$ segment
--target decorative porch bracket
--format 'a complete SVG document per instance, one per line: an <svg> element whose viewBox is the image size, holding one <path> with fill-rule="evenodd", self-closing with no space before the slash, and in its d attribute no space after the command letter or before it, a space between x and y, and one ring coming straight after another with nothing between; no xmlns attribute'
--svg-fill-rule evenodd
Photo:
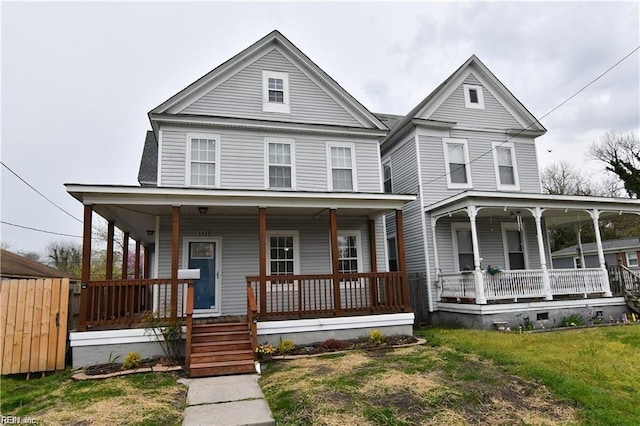
<svg viewBox="0 0 640 426"><path fill-rule="evenodd" d="M472 247L473 245L474 263L475 267L474 274L476 304L487 304L487 300L485 294L483 276L481 268L481 263L479 255L479 245L476 222L477 212L476 206L472 205L467 207L467 211L471 225Z"/></svg>
<svg viewBox="0 0 640 426"><path fill-rule="evenodd" d="M606 297L612 297L612 293L610 287L608 272L607 273L603 248L599 226L599 221L600 211L597 209L593 209L592 211L588 211L593 221L594 230L596 241L599 262L602 275L604 292L602 293Z"/></svg>
<svg viewBox="0 0 640 426"><path fill-rule="evenodd" d="M545 296L545 300L553 300L550 278L549 273L547 267L545 250L544 249L544 243L542 231L542 227L541 222L544 209L536 207L531 211L534 217L536 226L537 241L539 252L541 266L543 278L543 288Z"/></svg>

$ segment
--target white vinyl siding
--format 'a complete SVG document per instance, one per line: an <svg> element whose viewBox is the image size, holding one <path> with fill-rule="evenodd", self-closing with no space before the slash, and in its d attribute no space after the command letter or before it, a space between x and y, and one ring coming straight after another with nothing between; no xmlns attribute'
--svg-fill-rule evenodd
<svg viewBox="0 0 640 426"><path fill-rule="evenodd" d="M456 189L467 188L472 188L471 173L471 166L469 162L469 157L467 140L463 139L459 139L443 138L443 149L446 167L447 187Z"/></svg>
<svg viewBox="0 0 640 426"><path fill-rule="evenodd" d="M265 187L271 189L295 189L295 172L294 168L295 162L295 152L293 140L272 139L268 138L265 141L265 157L266 161L265 174Z"/></svg>
<svg viewBox="0 0 640 426"><path fill-rule="evenodd" d="M329 191L357 191L357 179L355 155L355 147L353 144L333 143L328 143L327 145L328 187Z"/></svg>
<svg viewBox="0 0 640 426"><path fill-rule="evenodd" d="M511 142L492 142L492 147L496 181L498 190L519 190L519 180L516 155L515 150L515 145Z"/></svg>
<svg viewBox="0 0 640 426"><path fill-rule="evenodd" d="M220 136L211 134L187 134L188 155L186 169L186 178L189 186L213 187L217 187L219 180L219 166Z"/></svg>

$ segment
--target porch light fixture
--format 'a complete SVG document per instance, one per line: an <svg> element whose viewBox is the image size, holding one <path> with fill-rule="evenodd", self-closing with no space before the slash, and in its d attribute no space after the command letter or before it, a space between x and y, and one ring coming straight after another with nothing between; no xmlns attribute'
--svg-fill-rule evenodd
<svg viewBox="0 0 640 426"><path fill-rule="evenodd" d="M208 207L198 207L198 210L201 215L203 215L207 213L208 211Z"/></svg>
<svg viewBox="0 0 640 426"><path fill-rule="evenodd" d="M147 230L146 232L148 236L153 236L154 234L154 230Z"/></svg>

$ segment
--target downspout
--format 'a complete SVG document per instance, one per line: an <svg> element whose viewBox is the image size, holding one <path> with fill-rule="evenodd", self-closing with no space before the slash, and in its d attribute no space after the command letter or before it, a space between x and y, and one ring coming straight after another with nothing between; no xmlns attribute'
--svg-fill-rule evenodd
<svg viewBox="0 0 640 426"><path fill-rule="evenodd" d="M430 313L434 312L432 293L432 288L430 267L428 247L428 240L426 226L426 218L425 207L423 197L424 196L423 189L423 182L421 168L421 159L418 133L417 135L417 128L414 137L417 164L418 184L419 198L420 206L421 228L423 240L423 244L425 256L425 260L427 279L428 310Z"/></svg>

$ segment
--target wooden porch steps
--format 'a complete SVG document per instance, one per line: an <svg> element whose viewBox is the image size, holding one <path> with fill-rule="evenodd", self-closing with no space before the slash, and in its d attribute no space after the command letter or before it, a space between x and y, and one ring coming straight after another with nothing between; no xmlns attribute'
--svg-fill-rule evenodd
<svg viewBox="0 0 640 426"><path fill-rule="evenodd" d="M191 377L200 377L235 374L243 374L255 372L254 356L251 347L249 324L240 322L233 323L193 324L191 340L190 371Z"/></svg>

